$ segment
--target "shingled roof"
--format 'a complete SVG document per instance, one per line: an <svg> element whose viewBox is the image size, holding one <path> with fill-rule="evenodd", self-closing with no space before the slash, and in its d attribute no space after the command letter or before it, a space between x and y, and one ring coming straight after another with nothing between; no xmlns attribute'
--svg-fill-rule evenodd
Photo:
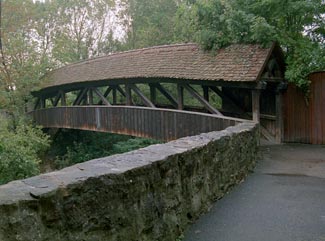
<svg viewBox="0 0 325 241"><path fill-rule="evenodd" d="M148 48L112 54L68 65L50 72L46 77L47 80L45 88L68 84L93 81L103 80L145 78L162 78L185 79L196 80L252 82L258 80L271 53L274 46L269 48L263 48L258 45L245 45L239 44L230 46L219 50L215 53L207 52L203 51L197 44L179 44L177 45L161 46Z"/></svg>

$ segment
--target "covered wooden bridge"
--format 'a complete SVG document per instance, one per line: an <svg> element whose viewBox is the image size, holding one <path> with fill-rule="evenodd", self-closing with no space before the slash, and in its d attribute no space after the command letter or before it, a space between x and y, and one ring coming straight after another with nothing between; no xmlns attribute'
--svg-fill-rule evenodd
<svg viewBox="0 0 325 241"><path fill-rule="evenodd" d="M197 44L182 44L176 45L155 47L113 54L69 65L50 72L45 78L45 86L32 94L37 98L34 110L30 113L37 122L45 127L68 128L103 131L168 140L209 131L220 130L245 120L251 120L261 123L261 133L270 140L282 141L282 91L287 87L284 77L284 64L283 57L280 47L274 44L268 48L263 48L258 45L233 45L215 52L204 52Z"/></svg>

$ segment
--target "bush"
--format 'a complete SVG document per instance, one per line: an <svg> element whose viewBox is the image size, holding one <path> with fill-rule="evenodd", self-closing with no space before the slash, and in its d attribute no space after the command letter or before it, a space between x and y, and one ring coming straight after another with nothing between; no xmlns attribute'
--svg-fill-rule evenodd
<svg viewBox="0 0 325 241"><path fill-rule="evenodd" d="M39 127L34 127L30 124L26 124L24 121L20 120L16 126L10 125L10 121L2 116L0 119L0 184L3 184L13 180L21 179L36 175L40 173L39 164L40 162L39 155L49 147L49 139L47 135L45 135Z"/></svg>
<svg viewBox="0 0 325 241"><path fill-rule="evenodd" d="M53 142L49 155L55 157L54 163L55 169L59 169L96 158L104 157L119 153L122 153L134 150L153 144L158 143L158 141L149 139L137 138L125 135L120 135L108 133L102 133L89 131L69 130L64 130L62 129L56 136Z"/></svg>

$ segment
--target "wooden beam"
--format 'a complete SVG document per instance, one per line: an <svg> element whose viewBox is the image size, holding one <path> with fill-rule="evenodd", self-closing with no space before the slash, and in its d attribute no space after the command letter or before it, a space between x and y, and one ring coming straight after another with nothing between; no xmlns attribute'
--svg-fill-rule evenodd
<svg viewBox="0 0 325 241"><path fill-rule="evenodd" d="M156 85L154 84L149 84L150 90L150 99L152 103L156 105L157 103L157 96Z"/></svg>
<svg viewBox="0 0 325 241"><path fill-rule="evenodd" d="M101 102L108 106L112 106L111 105L105 97L97 88L93 88L94 93L101 99Z"/></svg>
<svg viewBox="0 0 325 241"><path fill-rule="evenodd" d="M109 95L113 88L110 86L106 89L106 90L103 96L101 92L100 94L105 98L103 99L107 100L107 96ZM98 105L102 105L103 103L106 105L107 105L105 101L105 104L102 99L101 97L100 100L98 103ZM97 88L96 89L99 91Z"/></svg>
<svg viewBox="0 0 325 241"><path fill-rule="evenodd" d="M207 86L202 86L204 99L208 102L209 102L209 87Z"/></svg>
<svg viewBox="0 0 325 241"><path fill-rule="evenodd" d="M116 105L117 103L117 93L116 86L114 86L112 91L113 95L113 105Z"/></svg>
<svg viewBox="0 0 325 241"><path fill-rule="evenodd" d="M259 125L259 128L261 133L266 139L272 143L276 143L276 141L274 137L266 128L261 125Z"/></svg>
<svg viewBox="0 0 325 241"><path fill-rule="evenodd" d="M60 90L61 100L61 106L66 106L66 93L64 91Z"/></svg>
<svg viewBox="0 0 325 241"><path fill-rule="evenodd" d="M165 96L176 109L178 108L178 104L176 99L168 92L169 91L165 89L162 85L158 83L159 84L156 84L157 89Z"/></svg>
<svg viewBox="0 0 325 241"><path fill-rule="evenodd" d="M43 89L39 91L32 92L33 96L38 97L45 95L47 96L52 94L63 88L67 92L74 91L82 88L97 87L101 87L109 85L115 85L136 84L163 83L167 83L182 84L186 83L192 85L217 86L235 88L255 89L258 88L265 88L265 85L260 83L261 81L255 82L257 81L249 81L251 82L245 81L240 82L234 81L225 81L221 79L212 81L210 80L202 80L184 79L164 78L158 77L160 78L150 78L142 79L144 78L115 79L109 80L109 79L94 81L74 83L63 87L61 86L54 86Z"/></svg>
<svg viewBox="0 0 325 241"><path fill-rule="evenodd" d="M109 86L105 92L104 95L104 96L106 99L108 95L109 95L113 88L110 86Z"/></svg>
<svg viewBox="0 0 325 241"><path fill-rule="evenodd" d="M260 123L260 90L252 90L252 111L253 121L259 123Z"/></svg>
<svg viewBox="0 0 325 241"><path fill-rule="evenodd" d="M125 87L126 101L126 105L128 106L132 106L132 96L130 84L126 84Z"/></svg>
<svg viewBox="0 0 325 241"><path fill-rule="evenodd" d="M138 95L144 104L148 107L155 108L155 106L141 91L135 84L130 84L130 88Z"/></svg>
<svg viewBox="0 0 325 241"><path fill-rule="evenodd" d="M178 102L177 100L178 105L178 109L181 110L185 109L184 108L184 88L181 84L177 84Z"/></svg>
<svg viewBox="0 0 325 241"><path fill-rule="evenodd" d="M246 113L244 109L237 104L235 100L234 100L223 92L218 88L218 87L212 86L209 88L219 96L223 99L221 100L228 102L235 110L237 112L240 114L245 114L244 118L250 118Z"/></svg>
<svg viewBox="0 0 325 241"><path fill-rule="evenodd" d="M88 88L85 88L79 92L76 99L75 100L73 104L74 105L80 105L80 104L88 90Z"/></svg>
<svg viewBox="0 0 325 241"><path fill-rule="evenodd" d="M223 114L216 109L198 93L197 92L195 89L190 86L191 85L185 84L187 85L183 85L186 90L195 98L210 112L217 115L223 116Z"/></svg>
<svg viewBox="0 0 325 241"><path fill-rule="evenodd" d="M126 97L126 94L124 90L119 86L116 87L116 88L119 93L123 96Z"/></svg>
<svg viewBox="0 0 325 241"><path fill-rule="evenodd" d="M283 127L284 123L283 116L283 101L282 94L281 92L277 92L276 95L276 99L275 103L276 107L276 119L275 123L276 127L276 141L277 143L281 143L283 139Z"/></svg>
<svg viewBox="0 0 325 241"><path fill-rule="evenodd" d="M87 101L88 106L89 105L93 105L94 101L92 100L94 100L93 95L93 88L89 88L88 92Z"/></svg>
<svg viewBox="0 0 325 241"><path fill-rule="evenodd" d="M61 92L60 90L52 103L55 108L58 104L59 102L59 101L61 98Z"/></svg>

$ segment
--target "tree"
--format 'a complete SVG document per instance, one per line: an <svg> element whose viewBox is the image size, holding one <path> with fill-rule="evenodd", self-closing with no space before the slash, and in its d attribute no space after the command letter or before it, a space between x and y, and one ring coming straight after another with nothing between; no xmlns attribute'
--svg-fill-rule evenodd
<svg viewBox="0 0 325 241"><path fill-rule="evenodd" d="M208 49L219 48L234 43L258 43L266 45L273 41L278 41L285 51L287 66L286 77L304 89L308 90L308 84L307 77L310 72L317 70L325 69L324 52L324 20L325 6L322 0L231 0L227 1L221 0L208 0L198 3L198 13L200 37L202 43Z"/></svg>
<svg viewBox="0 0 325 241"><path fill-rule="evenodd" d="M124 13L125 23L127 31L126 42L124 46L125 49L133 49L147 47L157 45L169 44L174 42L175 28L175 19L178 6L178 1L174 0L159 0L155 1L149 0L129 0L124 3Z"/></svg>

